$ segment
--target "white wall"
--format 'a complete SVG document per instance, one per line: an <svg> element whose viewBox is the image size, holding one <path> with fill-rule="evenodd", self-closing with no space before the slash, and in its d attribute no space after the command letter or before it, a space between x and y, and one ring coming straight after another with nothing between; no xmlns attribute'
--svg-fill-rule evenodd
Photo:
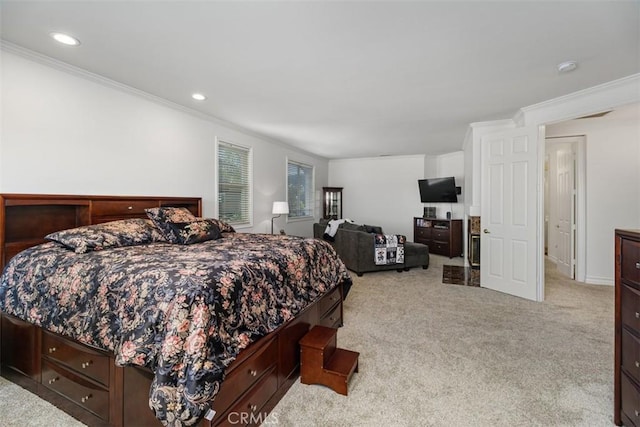
<svg viewBox="0 0 640 427"><path fill-rule="evenodd" d="M586 283L605 284L613 284L614 274L614 254L613 237L615 228L640 228L640 109L636 106L625 108L621 108L601 118L573 120L546 126L546 137L585 135L586 141Z"/></svg>
<svg viewBox="0 0 640 427"><path fill-rule="evenodd" d="M422 215L423 210L419 194L417 181L424 177L425 155L415 155L333 160L329 160L329 186L343 187L343 216L361 224L380 225L387 234L404 234L408 240L413 240L413 217Z"/></svg>
<svg viewBox="0 0 640 427"><path fill-rule="evenodd" d="M270 232L271 202L286 199L286 157L315 166L317 191L327 184L328 161L242 131L214 120L164 105L130 91L98 82L97 76L61 70L10 52L2 51L2 128L0 134L0 193L27 193L194 196L203 197L204 216L216 216L215 161L215 138L253 147L254 171L254 227L241 231ZM283 218L276 220L276 229L285 228L289 234L312 236L312 221L291 222L286 224Z"/></svg>

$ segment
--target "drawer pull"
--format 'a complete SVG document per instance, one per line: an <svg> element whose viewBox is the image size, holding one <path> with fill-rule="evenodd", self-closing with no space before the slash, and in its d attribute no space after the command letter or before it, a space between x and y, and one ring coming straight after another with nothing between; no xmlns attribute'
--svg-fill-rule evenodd
<svg viewBox="0 0 640 427"><path fill-rule="evenodd" d="M636 368L640 368L640 363L639 361L635 361L635 364Z"/></svg>
<svg viewBox="0 0 640 427"><path fill-rule="evenodd" d="M128 206L127 208L128 210L132 210L133 208L133 206Z"/></svg>
<svg viewBox="0 0 640 427"><path fill-rule="evenodd" d="M640 269L640 262L636 262L635 265L636 269Z"/></svg>
<svg viewBox="0 0 640 427"><path fill-rule="evenodd" d="M91 397L92 399L92 395L90 394L87 395L81 398L81 402L84 403L86 403Z"/></svg>
<svg viewBox="0 0 640 427"><path fill-rule="evenodd" d="M635 312L635 316L636 318L640 318L640 313L639 312Z"/></svg>
<svg viewBox="0 0 640 427"><path fill-rule="evenodd" d="M81 365L81 366L84 370L85 369L91 365L93 364L92 360L88 360L90 361L85 362L84 361Z"/></svg>
<svg viewBox="0 0 640 427"><path fill-rule="evenodd" d="M48 348L48 353L50 353L50 354L55 352L57 351L56 347L52 347Z"/></svg>
<svg viewBox="0 0 640 427"><path fill-rule="evenodd" d="M257 376L257 370L252 370L254 369L250 370L249 369L249 374L254 377Z"/></svg>
<svg viewBox="0 0 640 427"><path fill-rule="evenodd" d="M638 417L640 416L640 412L637 410L635 410L635 416Z"/></svg>
<svg viewBox="0 0 640 427"><path fill-rule="evenodd" d="M50 384L50 385L54 383L59 380L59 377L55 377L53 378L49 380L48 379L48 384Z"/></svg>

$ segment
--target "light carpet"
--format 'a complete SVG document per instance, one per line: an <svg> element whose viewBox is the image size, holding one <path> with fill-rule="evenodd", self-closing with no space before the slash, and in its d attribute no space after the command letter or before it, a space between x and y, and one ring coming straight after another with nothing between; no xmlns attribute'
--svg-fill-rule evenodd
<svg viewBox="0 0 640 427"><path fill-rule="evenodd" d="M535 303L482 288L442 284L442 265L453 263L447 258L432 255L430 268L400 273L393 271L353 276L354 284L344 306L345 326L338 332L338 346L360 352L360 369L349 383L349 397L338 395L326 387L296 382L264 424L290 426L613 426L613 362L614 314L613 287L585 285L564 279L548 266L545 303ZM63 413L19 387L0 379L0 421L3 426L82 426Z"/></svg>

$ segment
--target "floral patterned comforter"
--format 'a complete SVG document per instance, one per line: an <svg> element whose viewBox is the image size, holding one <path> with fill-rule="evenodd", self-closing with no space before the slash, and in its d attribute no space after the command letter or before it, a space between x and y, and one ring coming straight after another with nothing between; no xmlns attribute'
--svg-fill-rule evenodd
<svg viewBox="0 0 640 427"><path fill-rule="evenodd" d="M150 394L150 405L164 425L195 425L206 413L223 380L225 369L247 345L291 319L306 306L341 282L349 285L351 280L344 265L327 243L319 240L256 234L226 233L224 238L191 245L156 243L77 254L53 242L30 248L13 258L7 266L0 280L0 310L46 329L113 352L119 365L144 365L156 372Z"/></svg>

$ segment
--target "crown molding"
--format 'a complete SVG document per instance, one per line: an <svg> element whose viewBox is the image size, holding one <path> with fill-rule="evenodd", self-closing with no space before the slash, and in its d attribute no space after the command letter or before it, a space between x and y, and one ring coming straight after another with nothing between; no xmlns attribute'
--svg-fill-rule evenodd
<svg viewBox="0 0 640 427"><path fill-rule="evenodd" d="M522 108L520 112L524 117L523 125L538 125L573 119L582 116L596 113L624 105L640 102L640 73L632 75L559 97L536 104Z"/></svg>
<svg viewBox="0 0 640 427"><path fill-rule="evenodd" d="M230 129L267 142L272 143L305 155L325 160L330 160L323 156L311 153L299 148L278 140L251 130L234 123L196 110L154 95L81 68L31 50L4 40L0 40L0 50L15 54L32 61L98 84L113 89L138 97L157 104Z"/></svg>

